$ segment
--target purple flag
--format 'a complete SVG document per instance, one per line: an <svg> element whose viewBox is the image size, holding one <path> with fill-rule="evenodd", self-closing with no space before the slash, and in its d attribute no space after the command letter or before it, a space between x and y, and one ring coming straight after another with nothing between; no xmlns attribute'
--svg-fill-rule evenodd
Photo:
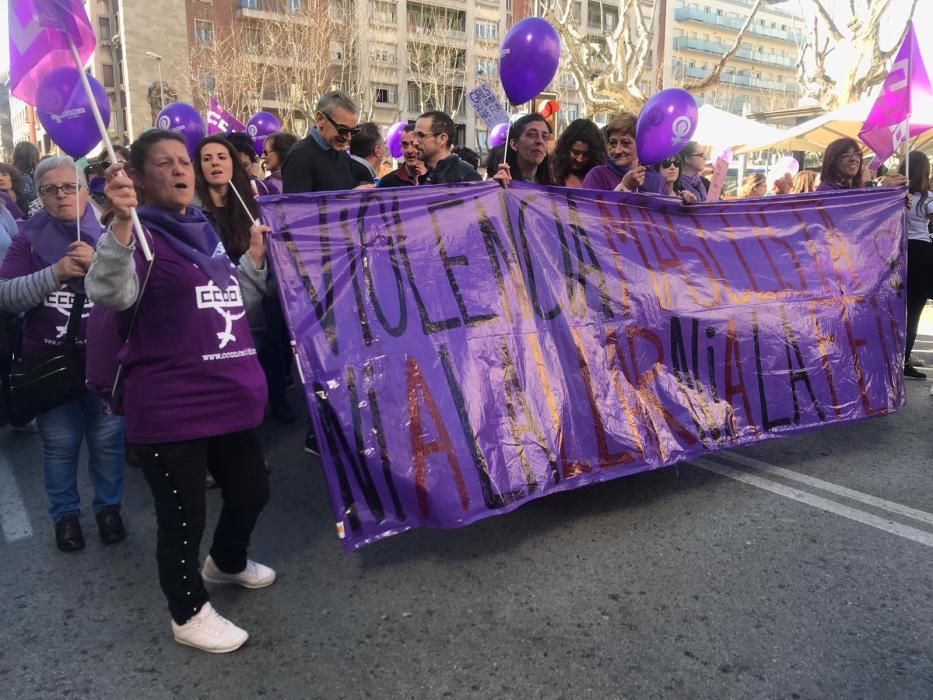
<svg viewBox="0 0 933 700"><path fill-rule="evenodd" d="M81 69L92 55L96 45L96 39L86 14L82 0L10 0L9 9L10 84L11 94L34 106L36 102L36 92L42 77L52 70L63 67L75 67ZM69 44L69 38L77 49L82 65L76 66Z"/></svg>
<svg viewBox="0 0 933 700"><path fill-rule="evenodd" d="M896 152L908 139L921 134L933 127L933 91L921 56L912 21L888 75L859 135L860 139L875 152L878 161L883 162Z"/></svg>
<svg viewBox="0 0 933 700"><path fill-rule="evenodd" d="M246 130L246 126L223 108L219 104L215 97L210 96L210 108L207 115L208 134L227 134L233 132L244 133Z"/></svg>
<svg viewBox="0 0 933 700"><path fill-rule="evenodd" d="M535 498L818 427L894 412L904 403L905 243L903 192L893 189L870 189L720 202L684 207L676 200L644 195L488 183L259 198L264 219L273 226L270 253L322 455L337 531L348 550L416 526L456 527L517 508Z"/></svg>

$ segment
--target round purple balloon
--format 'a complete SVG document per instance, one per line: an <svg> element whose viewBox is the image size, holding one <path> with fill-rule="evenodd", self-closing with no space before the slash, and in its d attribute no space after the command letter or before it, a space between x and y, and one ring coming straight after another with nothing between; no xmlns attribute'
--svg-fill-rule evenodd
<svg viewBox="0 0 933 700"><path fill-rule="evenodd" d="M386 140L386 144L392 157L397 159L403 156L401 141L401 137L408 123L401 121L392 125L387 132Z"/></svg>
<svg viewBox="0 0 933 700"><path fill-rule="evenodd" d="M77 68L63 67L50 72L41 80L36 93L36 106L38 119L53 142L74 159L79 159L87 154L102 140ZM94 99L105 125L109 125L111 110L105 88L91 76L87 76Z"/></svg>
<svg viewBox="0 0 933 700"><path fill-rule="evenodd" d="M557 72L560 56L560 42L557 32L547 21L536 17L531 17L520 21L511 28L505 37L500 49L499 62L499 71L503 87L510 102L514 105L519 105L532 99L547 87Z"/></svg>
<svg viewBox="0 0 933 700"><path fill-rule="evenodd" d="M181 102L167 104L159 113L156 122L157 128L172 131L180 134L184 137L189 155L193 158L196 152L198 144L203 140L206 134L206 126L201 116L195 108L189 104Z"/></svg>
<svg viewBox="0 0 933 700"><path fill-rule="evenodd" d="M694 97L688 92L679 88L671 88L657 93L647 101L639 115L636 130L636 146L639 162L646 164L656 164L680 151L696 130L698 119L698 108Z"/></svg>
<svg viewBox="0 0 933 700"><path fill-rule="evenodd" d="M505 145L510 127L508 123L499 123L489 132L488 144L490 148L494 148Z"/></svg>
<svg viewBox="0 0 933 700"><path fill-rule="evenodd" d="M246 132L254 141L254 147L258 156L263 155L263 150L265 138L281 131L281 123L276 116L268 112L260 111L251 116L246 125Z"/></svg>

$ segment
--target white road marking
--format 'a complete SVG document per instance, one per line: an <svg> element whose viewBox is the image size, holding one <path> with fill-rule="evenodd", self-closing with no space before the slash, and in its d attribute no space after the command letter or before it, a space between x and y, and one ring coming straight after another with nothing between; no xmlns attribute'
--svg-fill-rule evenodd
<svg viewBox="0 0 933 700"><path fill-rule="evenodd" d="M33 534L22 495L12 470L12 463L5 447L0 444L0 523L5 539L10 542L29 537Z"/></svg>
<svg viewBox="0 0 933 700"><path fill-rule="evenodd" d="M933 533L928 532L892 521L878 516L807 492L801 491L777 482L705 459L697 459L691 463L702 469L733 479L846 518L933 548Z"/></svg>
<svg viewBox="0 0 933 700"><path fill-rule="evenodd" d="M730 452L722 455L724 459L733 461L748 467L794 481L883 510L931 525L933 525L933 514L873 496L813 477L784 468L775 466L740 454Z"/></svg>

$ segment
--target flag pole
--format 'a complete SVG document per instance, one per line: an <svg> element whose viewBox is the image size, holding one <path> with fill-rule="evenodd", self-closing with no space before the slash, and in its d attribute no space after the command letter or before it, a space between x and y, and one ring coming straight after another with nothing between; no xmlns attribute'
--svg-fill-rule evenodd
<svg viewBox="0 0 933 700"><path fill-rule="evenodd" d="M73 57L92 112L109 157L112 163L117 162L116 154L98 107L89 82L83 68L83 65L73 40L69 34L65 33ZM135 207L130 212L134 230L142 252L146 260L151 262L153 258L150 248L143 232L142 226Z"/></svg>
<svg viewBox="0 0 933 700"><path fill-rule="evenodd" d="M255 225L258 223L257 219L253 217L239 192L237 190L232 180L230 180L228 184L228 189L232 190L242 207L245 212L250 219L253 225Z"/></svg>

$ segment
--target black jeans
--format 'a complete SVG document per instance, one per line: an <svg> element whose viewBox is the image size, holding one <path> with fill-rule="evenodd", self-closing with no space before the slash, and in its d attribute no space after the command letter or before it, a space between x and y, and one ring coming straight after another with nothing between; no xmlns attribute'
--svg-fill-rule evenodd
<svg viewBox="0 0 933 700"><path fill-rule="evenodd" d="M181 442L133 446L154 498L158 526L157 545L157 562L161 587L168 600L169 610L176 623L183 624L198 612L209 599L200 574L199 562L200 546L206 519L206 477L208 470L221 488L223 505L214 533L210 554L220 571L236 573L246 568L249 541L258 517L269 498L269 486L261 444L255 431L249 430L210 438Z"/></svg>
<svg viewBox="0 0 933 700"><path fill-rule="evenodd" d="M918 330L919 323L926 301L933 296L933 243L917 240L908 240L908 246L907 299L906 358L910 357Z"/></svg>
<svg viewBox="0 0 933 700"><path fill-rule="evenodd" d="M274 406L286 403L286 378L289 373L290 356L291 350L287 341L283 343L283 339L288 339L283 312L278 297L263 300L263 308L265 317L266 327L257 344L258 359L266 377L269 394L269 403Z"/></svg>

